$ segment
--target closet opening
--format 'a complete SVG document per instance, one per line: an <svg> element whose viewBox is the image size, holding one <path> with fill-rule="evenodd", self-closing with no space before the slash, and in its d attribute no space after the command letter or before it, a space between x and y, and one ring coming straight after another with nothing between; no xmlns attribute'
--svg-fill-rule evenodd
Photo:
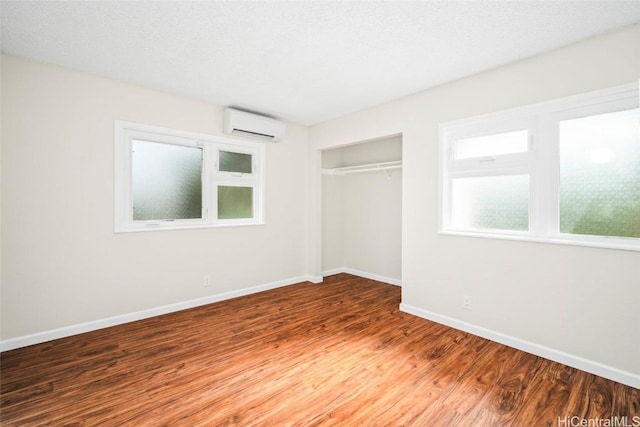
<svg viewBox="0 0 640 427"><path fill-rule="evenodd" d="M324 150L321 154L322 179L321 210L322 275L326 276L343 272L401 286L402 200L402 135L394 135Z"/></svg>

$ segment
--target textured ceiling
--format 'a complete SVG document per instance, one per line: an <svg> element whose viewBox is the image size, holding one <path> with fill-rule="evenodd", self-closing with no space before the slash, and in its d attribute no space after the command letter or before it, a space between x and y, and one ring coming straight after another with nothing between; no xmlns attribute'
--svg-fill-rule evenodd
<svg viewBox="0 0 640 427"><path fill-rule="evenodd" d="M231 105L261 112L302 124L313 124L407 95L433 86L540 53L640 21L640 0L625 1L607 0L551 1L458 0L454 1L190 1L139 2L99 1L61 2L1 1L2 52L196 98L224 106Z"/></svg>

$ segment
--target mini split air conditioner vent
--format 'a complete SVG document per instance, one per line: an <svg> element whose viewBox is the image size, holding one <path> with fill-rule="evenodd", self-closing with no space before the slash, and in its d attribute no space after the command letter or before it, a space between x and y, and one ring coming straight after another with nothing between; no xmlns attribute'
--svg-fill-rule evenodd
<svg viewBox="0 0 640 427"><path fill-rule="evenodd" d="M223 131L228 134L236 135L269 141L277 141L284 137L285 131L285 123L272 118L231 108L224 109L224 122Z"/></svg>

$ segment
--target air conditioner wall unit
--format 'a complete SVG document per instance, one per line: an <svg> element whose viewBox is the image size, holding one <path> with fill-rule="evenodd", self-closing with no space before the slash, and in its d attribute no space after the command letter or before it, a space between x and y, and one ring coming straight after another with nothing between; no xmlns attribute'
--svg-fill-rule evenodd
<svg viewBox="0 0 640 427"><path fill-rule="evenodd" d="M268 117L231 108L225 108L223 115L223 129L224 133L275 142L283 138L285 134L285 124L278 120Z"/></svg>

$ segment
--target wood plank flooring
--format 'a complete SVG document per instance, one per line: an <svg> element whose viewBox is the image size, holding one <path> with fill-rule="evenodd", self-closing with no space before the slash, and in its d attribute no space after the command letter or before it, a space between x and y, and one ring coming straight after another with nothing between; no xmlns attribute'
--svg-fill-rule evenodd
<svg viewBox="0 0 640 427"><path fill-rule="evenodd" d="M3 353L1 358L0 419L2 426L477 426L571 426L580 420L613 418L640 426L640 390L629 387L400 312L400 288L344 274L327 277L322 285L304 283Z"/></svg>

